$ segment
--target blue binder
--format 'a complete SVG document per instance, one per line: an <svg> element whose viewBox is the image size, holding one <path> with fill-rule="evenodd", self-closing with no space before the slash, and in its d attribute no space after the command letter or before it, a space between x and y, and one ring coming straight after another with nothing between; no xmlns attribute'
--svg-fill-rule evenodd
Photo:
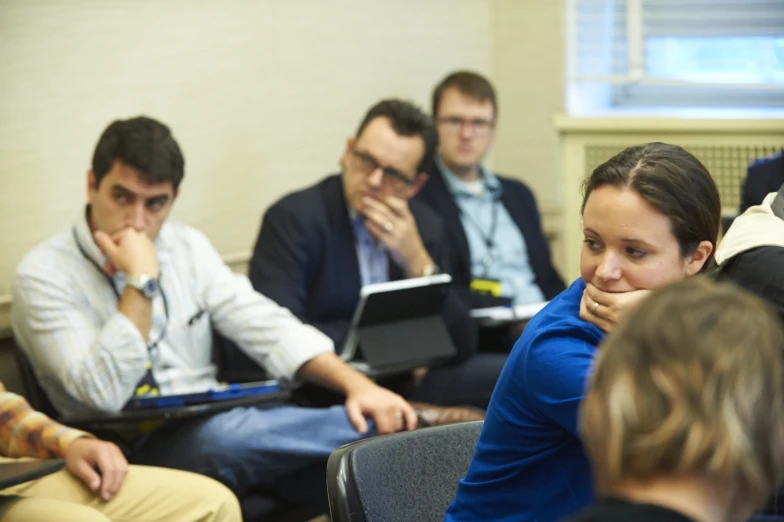
<svg viewBox="0 0 784 522"><path fill-rule="evenodd" d="M251 397L278 392L280 388L278 381L265 381L256 383L231 384L224 388L216 389L210 389L204 392L175 395L159 396L150 396L131 399L126 407L126 410L174 408L198 404L203 404L235 399Z"/></svg>

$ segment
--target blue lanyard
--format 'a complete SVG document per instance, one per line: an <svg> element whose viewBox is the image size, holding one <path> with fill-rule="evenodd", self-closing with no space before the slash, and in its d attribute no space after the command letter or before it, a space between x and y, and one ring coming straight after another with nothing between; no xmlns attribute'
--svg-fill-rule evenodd
<svg viewBox="0 0 784 522"><path fill-rule="evenodd" d="M464 212L460 209L461 215L466 215L469 221L477 231L485 244L486 248L485 254L483 258L483 269L484 267L483 277L487 277L490 268L494 262L495 258L492 252L495 246L495 237L497 228L499 207L501 205L499 196L495 196L492 202L492 213L490 229L486 234L476 219L469 213Z"/></svg>

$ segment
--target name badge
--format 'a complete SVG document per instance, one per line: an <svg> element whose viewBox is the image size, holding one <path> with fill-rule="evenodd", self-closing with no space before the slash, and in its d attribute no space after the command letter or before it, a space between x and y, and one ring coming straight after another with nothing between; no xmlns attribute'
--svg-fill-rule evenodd
<svg viewBox="0 0 784 522"><path fill-rule="evenodd" d="M500 281L488 279L473 279L470 284L470 290L476 293L492 295L494 297L502 297L502 285Z"/></svg>

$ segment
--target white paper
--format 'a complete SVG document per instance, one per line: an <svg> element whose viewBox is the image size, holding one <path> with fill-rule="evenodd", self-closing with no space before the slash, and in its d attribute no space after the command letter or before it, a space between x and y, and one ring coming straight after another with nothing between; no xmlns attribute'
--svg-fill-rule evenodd
<svg viewBox="0 0 784 522"><path fill-rule="evenodd" d="M530 319L550 302L548 301L539 302L522 305L513 306L503 306L475 309L471 310L471 316L476 319L482 325L496 324L521 321Z"/></svg>

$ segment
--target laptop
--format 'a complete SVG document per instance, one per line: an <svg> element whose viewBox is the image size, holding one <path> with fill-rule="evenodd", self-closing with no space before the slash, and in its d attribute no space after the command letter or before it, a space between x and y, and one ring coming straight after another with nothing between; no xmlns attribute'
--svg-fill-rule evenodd
<svg viewBox="0 0 784 522"><path fill-rule="evenodd" d="M403 371L444 360L456 355L456 350L443 319L444 304L452 279L448 274L438 274L430 276L368 285L361 288L359 303L353 316L350 329L340 357L358 370L370 376L375 376Z"/></svg>

